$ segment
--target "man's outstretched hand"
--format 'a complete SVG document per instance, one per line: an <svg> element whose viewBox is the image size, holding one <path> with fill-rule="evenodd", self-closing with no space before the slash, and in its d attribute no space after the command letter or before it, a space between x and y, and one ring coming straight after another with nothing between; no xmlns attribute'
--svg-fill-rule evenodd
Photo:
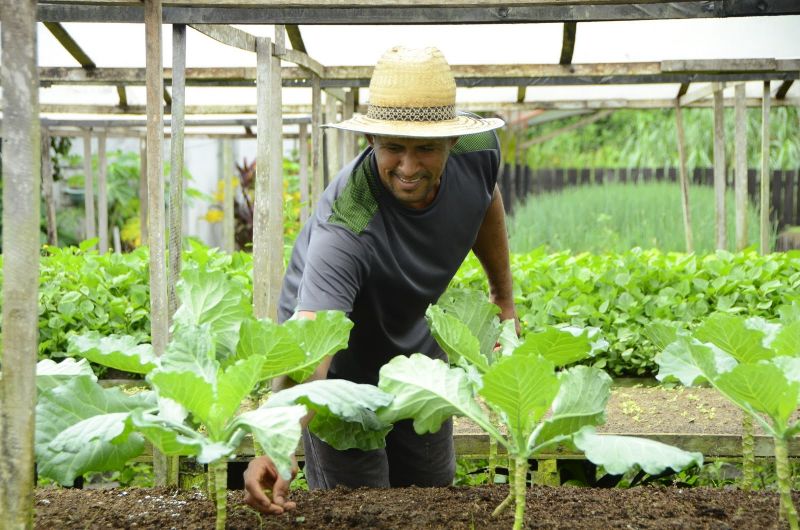
<svg viewBox="0 0 800 530"><path fill-rule="evenodd" d="M285 480L281 478L275 465L269 457L261 456L251 460L244 474L245 502L251 507L262 513L279 515L296 507L295 503L287 500L291 480ZM292 480L297 472L296 464L292 471Z"/></svg>

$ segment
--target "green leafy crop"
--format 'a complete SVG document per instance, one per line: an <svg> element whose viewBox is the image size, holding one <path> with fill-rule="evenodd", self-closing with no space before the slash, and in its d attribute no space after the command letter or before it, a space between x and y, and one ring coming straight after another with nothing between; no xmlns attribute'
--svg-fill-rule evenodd
<svg viewBox="0 0 800 530"><path fill-rule="evenodd" d="M513 500L516 506L514 529L523 527L528 459L547 448L562 443L571 444L585 452L588 459L605 467L611 473L621 473L636 465L651 473L657 473L668 467L678 470L702 462L702 455L683 451L654 441L627 437L598 435L593 428L605 420L605 406L610 394L611 378L600 369L586 366L563 367L591 355L593 339L588 331L549 329L531 334L521 343L515 336L512 321L500 324L494 311L476 307L475 301L462 297L469 304L455 307L452 299L445 302L447 309L432 305L427 313L432 333L455 366L418 354L396 357L380 370L379 388L396 396L391 405L378 413L388 423L411 418L417 433L435 432L450 416L462 416L470 419L506 449L514 465L513 492L502 506ZM499 338L499 348L481 349L483 342L474 330ZM492 412L508 433L497 427L486 409Z"/></svg>

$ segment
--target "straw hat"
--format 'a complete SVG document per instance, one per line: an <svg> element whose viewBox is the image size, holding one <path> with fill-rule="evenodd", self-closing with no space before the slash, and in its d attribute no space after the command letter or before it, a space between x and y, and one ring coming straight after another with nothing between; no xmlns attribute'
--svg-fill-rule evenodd
<svg viewBox="0 0 800 530"><path fill-rule="evenodd" d="M342 122L324 126L362 133L378 135L425 138L451 137L482 132L502 127L505 123L499 118L481 118L457 115L455 110L456 88L454 77L442 53L435 47L417 49L395 46L386 52L379 60L374 69L369 88L369 102L367 115L358 115Z"/></svg>

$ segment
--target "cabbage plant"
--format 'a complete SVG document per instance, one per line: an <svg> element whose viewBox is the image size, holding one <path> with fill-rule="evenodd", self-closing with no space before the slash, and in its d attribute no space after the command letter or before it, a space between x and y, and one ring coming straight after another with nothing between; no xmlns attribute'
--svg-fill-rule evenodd
<svg viewBox="0 0 800 530"><path fill-rule="evenodd" d="M654 358L659 366L658 380L677 380L687 386L707 382L750 417L774 440L775 462L780 498L781 513L788 521L792 529L798 529L798 516L791 497L791 470L788 459L788 442L800 432L800 420L793 421L791 417L800 405L800 319L786 312L780 322L770 322L758 317L746 317L718 314L709 318L691 334L672 330L671 342Z"/></svg>
<svg viewBox="0 0 800 530"><path fill-rule="evenodd" d="M486 329L500 324L476 326L475 320L469 326L456 315L476 310L448 311L433 305L428 311L429 322L434 336L455 366L419 354L395 357L380 370L379 388L395 396L392 405L378 412L387 423L411 418L417 434L436 432L444 421L454 415L468 418L506 449L514 469L509 496L498 509L513 503L515 507L515 530L523 527L528 461L544 450L559 444L568 444L584 452L589 460L604 467L608 473L620 474L637 465L653 475L669 467L679 470L702 462L702 454L688 452L654 441L638 438L597 434L594 427L604 422L606 404L610 394L611 378L597 367L579 366L563 369L566 365L588 357L593 347L588 332L547 328L544 332L528 334L524 341L519 341L513 332L513 322L504 324L497 333L500 345L490 357L481 352L481 339L469 329ZM493 412L506 431L495 426L485 408Z"/></svg>
<svg viewBox="0 0 800 530"><path fill-rule="evenodd" d="M291 320L281 325L249 316L241 288L220 274L194 271L187 273L178 288L182 303L175 315L172 336L164 354L157 358L149 344L137 344L132 337L100 337L97 333L71 337L69 351L99 364L143 375L153 390L129 396L118 389L102 390L88 373L66 383L43 391L37 409L37 452L41 473L67 485L83 472L117 468L143 451L143 437L166 456L189 456L209 466L209 479L217 509L217 528L225 528L227 489L227 459L234 455L246 434L250 434L275 463L279 473L288 480L292 472L294 454L301 435L301 420L311 409L315 413L309 429L336 448L374 449L382 446L390 426L379 419L374 411L389 404L392 397L373 386L333 380L301 384L275 395L253 410L243 410L243 405L259 383L282 374L300 382L307 378L322 359L346 346L352 323L340 312L318 312L316 320ZM67 418L62 414L65 408L77 413ZM54 376L41 382L48 385Z"/></svg>

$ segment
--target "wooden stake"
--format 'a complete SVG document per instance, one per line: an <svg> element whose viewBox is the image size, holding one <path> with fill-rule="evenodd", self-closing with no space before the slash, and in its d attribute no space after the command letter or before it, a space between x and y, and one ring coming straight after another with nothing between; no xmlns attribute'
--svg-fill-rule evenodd
<svg viewBox="0 0 800 530"><path fill-rule="evenodd" d="M41 149L42 193L45 206L45 210L47 230L47 240L49 245L54 246L58 246L57 224L55 202L53 179L53 172L52 161L50 155L50 136L46 128L43 128L41 135Z"/></svg>
<svg viewBox="0 0 800 530"><path fill-rule="evenodd" d="M185 102L186 26L181 24L173 24L172 29L172 42L173 46L172 61L173 65L172 78L171 135L170 154L171 162L170 167L169 230L169 264L168 309L169 319L171 325L172 317L178 306L176 284L179 280L181 272L183 203L184 130Z"/></svg>
<svg viewBox="0 0 800 530"><path fill-rule="evenodd" d="M689 200L689 183L686 165L686 157L685 134L682 116L682 111L678 98L675 102L676 118L676 125L678 137L679 163L679 167L682 209L686 249L687 254L693 252L693 238L690 207Z"/></svg>
<svg viewBox="0 0 800 530"><path fill-rule="evenodd" d="M84 164L84 204L85 210L84 231L85 239L91 239L97 236L96 226L94 196L94 189L92 165L91 133L87 130L83 137Z"/></svg>
<svg viewBox="0 0 800 530"><path fill-rule="evenodd" d="M357 149L356 134L349 132L343 132L342 136L343 154L342 163L345 164L349 162L357 153ZM351 89L346 92L345 102L342 107L342 120L346 120L352 118L354 113L354 91Z"/></svg>
<svg viewBox="0 0 800 530"><path fill-rule="evenodd" d="M340 169L339 160L339 136L337 133L338 129L332 128L327 128L325 132L327 164L328 164L328 182L332 181L338 173ZM337 101L330 93L326 91L326 102L325 121L328 123L333 123L337 121Z"/></svg>
<svg viewBox="0 0 800 530"><path fill-rule="evenodd" d="M107 253L109 248L108 225L108 203L107 180L106 135L102 133L97 136L98 142L98 224L99 252L103 254Z"/></svg>
<svg viewBox="0 0 800 530"><path fill-rule="evenodd" d="M715 213L716 239L716 249L727 249L726 205L725 205L726 183L725 149L724 128L724 106L722 89L717 87L713 92L714 100L714 144L713 148L714 164Z"/></svg>
<svg viewBox="0 0 800 530"><path fill-rule="evenodd" d="M147 162L146 136L140 137L140 167L139 192L139 202L140 238L140 245L144 246L148 246L148 215L147 211L148 197Z"/></svg>
<svg viewBox="0 0 800 530"><path fill-rule="evenodd" d="M233 149L232 140L228 139L221 140L222 156L221 169L224 186L223 203L223 250L228 253L232 253L235 249L234 224L234 202L233 179Z"/></svg>
<svg viewBox="0 0 800 530"><path fill-rule="evenodd" d="M770 95L770 81L765 81L763 85L762 106L762 124L760 181L760 251L762 255L767 254L770 250L770 225L769 220L770 192L769 155L770 133L769 129L770 107L771 100Z"/></svg>
<svg viewBox="0 0 800 530"><path fill-rule="evenodd" d="M311 200L311 210L316 207L323 191L324 185L324 173L323 160L324 156L321 125L323 121L321 95L320 80L319 76L312 75L312 103L311 126L311 135L312 157L311 161L312 171Z"/></svg>
<svg viewBox="0 0 800 530"><path fill-rule="evenodd" d="M735 207L735 238L737 251L745 248L748 244L747 223L747 142L746 136L747 126L747 120L745 102L745 84L737 84L735 88Z"/></svg>
<svg viewBox="0 0 800 530"><path fill-rule="evenodd" d="M308 154L309 150L308 141L308 129L306 124L299 124L299 147L298 151L299 161L299 175L300 197L301 204L300 213L300 222L302 226L308 218L309 212L309 179L308 171L309 167Z"/></svg>

